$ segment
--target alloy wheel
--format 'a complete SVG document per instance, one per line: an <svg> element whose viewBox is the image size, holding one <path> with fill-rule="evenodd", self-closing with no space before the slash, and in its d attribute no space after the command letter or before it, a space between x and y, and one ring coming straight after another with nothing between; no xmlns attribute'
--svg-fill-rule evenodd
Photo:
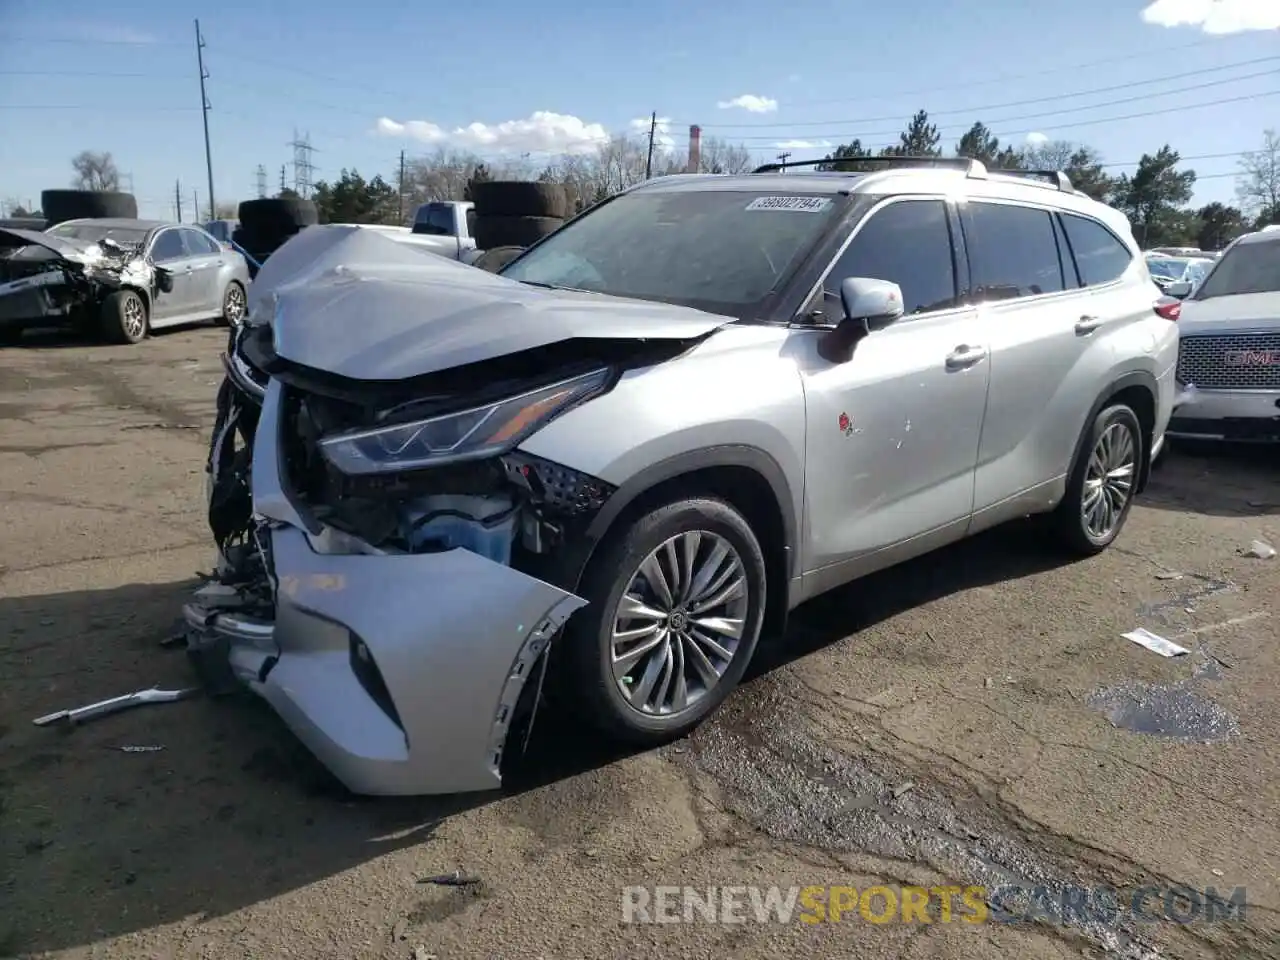
<svg viewBox="0 0 1280 960"><path fill-rule="evenodd" d="M746 570L738 551L723 537L706 531L687 531L669 539L650 552L633 573L615 611L610 647L613 678L630 707L647 715L667 717L683 713L712 691L721 681L737 653L745 630L750 594Z"/></svg>
<svg viewBox="0 0 1280 960"><path fill-rule="evenodd" d="M245 306L245 294L238 285L232 284L226 292L224 306L224 318L232 325L238 324L243 317Z"/></svg>
<svg viewBox="0 0 1280 960"><path fill-rule="evenodd" d="M1104 429L1089 458L1083 488L1081 503L1081 517L1086 531L1093 540L1101 542L1114 534L1132 495L1137 473L1137 444L1131 428L1125 423L1113 422Z"/></svg>
<svg viewBox="0 0 1280 960"><path fill-rule="evenodd" d="M122 312L122 327L129 338L134 341L142 339L145 333L146 318L145 309L141 300L137 295L125 297Z"/></svg>

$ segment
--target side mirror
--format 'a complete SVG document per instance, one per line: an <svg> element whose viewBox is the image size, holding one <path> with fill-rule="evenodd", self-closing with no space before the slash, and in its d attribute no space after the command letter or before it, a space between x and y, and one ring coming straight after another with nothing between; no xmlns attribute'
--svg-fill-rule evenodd
<svg viewBox="0 0 1280 960"><path fill-rule="evenodd" d="M819 354L831 363L844 363L851 359L857 343L864 337L891 324L904 314L902 291L898 284L873 278L850 277L842 281L840 290L844 319L819 342Z"/></svg>
<svg viewBox="0 0 1280 960"><path fill-rule="evenodd" d="M844 317L843 322L859 322L867 334L886 327L901 317L904 313L903 296L898 284L878 279L855 277L843 279L840 290Z"/></svg>
<svg viewBox="0 0 1280 960"><path fill-rule="evenodd" d="M162 267L155 267L156 283L160 292L165 293L171 293L173 289L173 276L168 270Z"/></svg>
<svg viewBox="0 0 1280 960"><path fill-rule="evenodd" d="M1192 283L1185 281L1179 281L1167 285L1164 289L1165 295L1180 299L1185 299L1192 291Z"/></svg>

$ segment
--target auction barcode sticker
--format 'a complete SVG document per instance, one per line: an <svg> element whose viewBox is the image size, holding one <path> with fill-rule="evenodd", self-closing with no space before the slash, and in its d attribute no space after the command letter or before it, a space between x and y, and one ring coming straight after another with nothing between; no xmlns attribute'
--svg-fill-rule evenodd
<svg viewBox="0 0 1280 960"><path fill-rule="evenodd" d="M831 199L826 197L804 196L763 196L755 199L749 203L745 210L769 210L817 213L824 211L831 205Z"/></svg>

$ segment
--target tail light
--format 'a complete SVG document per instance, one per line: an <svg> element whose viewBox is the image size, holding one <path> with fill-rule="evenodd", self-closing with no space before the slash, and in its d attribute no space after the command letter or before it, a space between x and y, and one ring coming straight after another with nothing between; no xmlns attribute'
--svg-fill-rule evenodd
<svg viewBox="0 0 1280 960"><path fill-rule="evenodd" d="M1174 297L1162 297L1154 303L1154 308L1155 313L1164 319L1174 322L1179 321L1182 306L1182 302Z"/></svg>

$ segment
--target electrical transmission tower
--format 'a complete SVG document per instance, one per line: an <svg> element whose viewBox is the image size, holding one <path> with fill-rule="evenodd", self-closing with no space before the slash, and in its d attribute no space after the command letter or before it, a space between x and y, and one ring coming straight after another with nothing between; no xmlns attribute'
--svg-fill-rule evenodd
<svg viewBox="0 0 1280 960"><path fill-rule="evenodd" d="M301 197L305 198L310 197L313 184L313 175L315 168L311 159L314 149L311 145L309 134L300 137L295 129L294 140L287 145L293 149L293 172L294 190Z"/></svg>
<svg viewBox="0 0 1280 960"><path fill-rule="evenodd" d="M267 177L266 170L264 165L259 164L256 169L256 190L258 199L267 197Z"/></svg>

